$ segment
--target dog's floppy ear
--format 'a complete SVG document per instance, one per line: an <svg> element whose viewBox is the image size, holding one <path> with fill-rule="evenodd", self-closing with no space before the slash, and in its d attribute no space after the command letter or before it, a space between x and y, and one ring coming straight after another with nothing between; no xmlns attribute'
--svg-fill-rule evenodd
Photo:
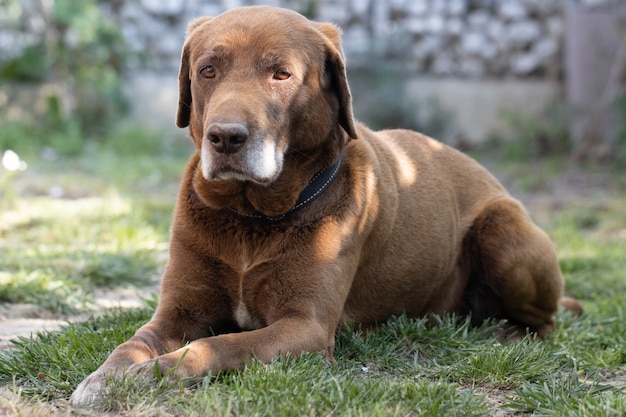
<svg viewBox="0 0 626 417"><path fill-rule="evenodd" d="M179 90L178 107L176 119L176 125L180 128L184 128L190 125L191 101L192 103L189 67L189 48L187 43L185 43L182 53L179 74Z"/></svg>
<svg viewBox="0 0 626 417"><path fill-rule="evenodd" d="M325 69L330 78L331 87L337 95L339 102L339 123L351 139L357 139L357 134L353 115L351 94L347 80L347 76L341 44L341 30L333 24L329 23L314 23L325 39L327 52L326 65Z"/></svg>
<svg viewBox="0 0 626 417"><path fill-rule="evenodd" d="M194 31L205 23L212 19L209 17L203 17L194 20L189 23L187 30L186 40L184 44L181 56L181 60L179 74L179 94L177 115L176 120L176 124L179 128L183 128L189 126L190 122L191 107L192 103L190 72L189 64L190 54L190 38Z"/></svg>

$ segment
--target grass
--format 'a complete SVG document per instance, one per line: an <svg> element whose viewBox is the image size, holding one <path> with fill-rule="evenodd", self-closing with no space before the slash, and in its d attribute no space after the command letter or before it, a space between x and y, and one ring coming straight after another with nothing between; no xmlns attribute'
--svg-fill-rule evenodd
<svg viewBox="0 0 626 417"><path fill-rule="evenodd" d="M492 415L605 416L626 415L626 197L622 183L612 184L607 189L592 189L573 203L530 203L531 211L555 241L569 294L582 300L586 312L581 318L560 312L556 329L544 342L528 337L516 344L501 344L495 337L497 322L474 327L456 317L440 317L432 327L423 320L395 317L375 333L364 333L347 325L338 332L334 364L328 365L318 353L279 359L266 366L253 360L242 372L227 372L207 378L191 389L165 379L150 387L128 378L111 386L99 409L72 411L75 415L123 414L129 416L159 415L214 416L408 416L487 416ZM155 146L148 133L124 130L115 143L86 145L78 157L43 159L32 152L28 170L0 183L13 197L0 203L0 303L31 303L60 315L91 311L90 293L97 287L140 286L154 281L166 258L168 230L177 181L182 171L189 144ZM103 362L112 349L148 320L156 303L151 299L144 308L128 310L114 309L85 321L71 323L61 330L17 339L10 350L0 351L0 415L64 415L70 412L67 400L77 384ZM548 181L554 176L554 162L546 165L549 174L535 173ZM49 197L51 187L62 187L64 198ZM503 175L517 177L521 167L510 165Z"/></svg>
<svg viewBox="0 0 626 417"><path fill-rule="evenodd" d="M182 139L179 146L152 145L154 135L145 131L118 129L116 138L103 144L91 142L84 146L80 156L71 158L58 155L48 147L38 154L25 147L29 167L23 174L0 170L0 192L4 198L0 202L0 302L17 303L34 303L54 312L64 314L81 311L90 306L90 294L94 287L115 287L121 285L144 285L155 280L157 270L163 263L177 180L181 174L188 149Z"/></svg>

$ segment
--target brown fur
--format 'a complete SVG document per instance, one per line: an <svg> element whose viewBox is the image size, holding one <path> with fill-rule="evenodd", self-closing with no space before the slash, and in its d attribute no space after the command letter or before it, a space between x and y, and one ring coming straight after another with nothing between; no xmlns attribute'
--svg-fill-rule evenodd
<svg viewBox="0 0 626 417"><path fill-rule="evenodd" d="M564 285L555 254L547 235L532 223L524 208L482 167L462 154L428 137L406 130L373 131L354 121L338 29L332 25L312 22L293 12L261 6L232 10L215 18L202 18L191 23L181 59L178 127L189 126L197 151L189 161L178 198L171 235L170 260L164 274L159 305L151 321L126 342L119 346L99 369L79 385L71 400L74 405L86 404L101 395L107 375L118 375L126 369L149 374L157 360L163 373L174 368L173 377L198 377L228 369L241 368L250 356L266 362L282 354L321 350L332 361L336 327L345 319L368 326L385 321L392 315L469 314L477 321L492 317L507 319L512 325L544 335L554 328L554 317ZM219 153L211 126L245 128L251 135L242 146L234 133L224 137L243 150L269 141L279 155L283 166L264 177L248 173L250 166L237 151ZM245 215L279 216L291 209L303 188L317 172L334 163L343 152L343 163L336 178L317 200L277 222L254 218ZM202 78L199 70L211 64L216 71L215 78ZM276 80L277 70L288 70L291 77L285 81ZM223 176L240 169L250 180ZM571 310L581 309L574 299L563 302Z"/></svg>

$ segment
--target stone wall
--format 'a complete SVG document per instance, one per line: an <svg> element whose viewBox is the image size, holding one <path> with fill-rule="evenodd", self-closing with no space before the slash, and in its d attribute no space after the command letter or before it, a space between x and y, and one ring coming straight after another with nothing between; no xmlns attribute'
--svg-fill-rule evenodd
<svg viewBox="0 0 626 417"><path fill-rule="evenodd" d="M237 6L263 4L291 8L315 20L335 22L344 29L344 44L355 102L356 116L369 123L376 117L386 116L377 126L416 128L450 142L480 142L498 132L498 137L507 136L501 121L503 112L514 112L524 117L534 117L556 102L562 101L565 74L569 73L564 58L568 6L600 10L624 0L258 0L117 0L101 3L107 15L118 24L134 56L127 91L133 102L134 118L154 127L173 126L177 94L177 78L180 52L188 21L198 16L215 15ZM8 14L0 9L0 54L17 54L19 49L28 44L28 30L37 30L36 21L29 22L24 33L8 33L2 22ZM439 119L439 128L431 131L425 128L429 119ZM26 3L45 4L36 0L22 0ZM367 74L359 86L359 74Z"/></svg>
<svg viewBox="0 0 626 417"><path fill-rule="evenodd" d="M269 1L237 0L121 0L108 7L110 15L120 22L120 26L133 51L152 58L141 63L150 62L155 70L169 70L178 66L178 60L187 22L193 18L204 15L215 15L233 7L256 4L265 4L290 8L317 20L334 22L344 29L344 48L352 67L368 66L374 58L401 65L410 73L457 78L540 78L561 79L563 75L563 47L565 4L575 0L275 0ZM575 3L610 3L610 0L580 0Z"/></svg>

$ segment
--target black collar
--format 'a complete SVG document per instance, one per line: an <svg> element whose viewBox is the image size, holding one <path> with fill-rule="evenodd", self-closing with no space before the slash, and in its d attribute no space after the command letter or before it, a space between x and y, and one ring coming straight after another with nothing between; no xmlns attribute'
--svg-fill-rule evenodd
<svg viewBox="0 0 626 417"><path fill-rule="evenodd" d="M231 207L227 207L227 209L241 216L272 222L280 221L284 219L289 215L301 209L310 203L323 193L333 181L339 171L343 158L343 152L336 162L316 174L299 195L294 206L286 212L277 216L267 216L259 212L252 214L242 213Z"/></svg>

